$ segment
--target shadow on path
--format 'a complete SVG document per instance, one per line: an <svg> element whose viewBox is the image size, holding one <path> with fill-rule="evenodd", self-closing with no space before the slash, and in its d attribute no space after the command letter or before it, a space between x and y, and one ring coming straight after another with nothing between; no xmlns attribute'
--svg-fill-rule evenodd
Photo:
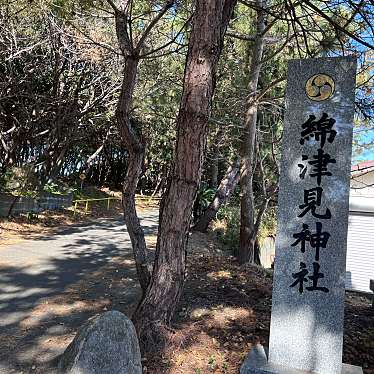
<svg viewBox="0 0 374 374"><path fill-rule="evenodd" d="M130 240L121 219L101 219L95 222L75 225L61 230L52 236L33 241L28 241L1 249L0 254L0 373L33 373L44 372L40 365L49 361L64 349L73 336L73 332L92 315L110 309L117 309L129 314L138 301L139 291ZM143 215L142 220L146 235L157 233L158 212L153 211Z"/></svg>

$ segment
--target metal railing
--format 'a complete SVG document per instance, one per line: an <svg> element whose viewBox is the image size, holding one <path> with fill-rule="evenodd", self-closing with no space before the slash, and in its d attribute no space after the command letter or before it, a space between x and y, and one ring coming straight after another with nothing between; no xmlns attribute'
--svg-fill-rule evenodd
<svg viewBox="0 0 374 374"><path fill-rule="evenodd" d="M106 207L108 212L110 209L110 204L111 200L123 201L122 200L122 198L116 197L109 197L107 198L97 198L83 199L73 200L72 203L74 208L73 209L73 213L75 216L79 203L85 203L85 213L88 213L89 208L89 204L90 202L101 201L107 201ZM139 195L135 197L136 202L137 201L143 201L147 204L149 204L153 201L154 201L158 204L161 199L160 197L144 196Z"/></svg>
<svg viewBox="0 0 374 374"><path fill-rule="evenodd" d="M89 208L89 203L95 201L107 201L107 209L109 212L110 208L110 201L112 200L116 200L120 201L123 199L116 197L110 197L106 198L102 198L84 199L73 200L74 212L73 214L75 215L78 207L79 202L80 203L85 203L85 213L87 213Z"/></svg>

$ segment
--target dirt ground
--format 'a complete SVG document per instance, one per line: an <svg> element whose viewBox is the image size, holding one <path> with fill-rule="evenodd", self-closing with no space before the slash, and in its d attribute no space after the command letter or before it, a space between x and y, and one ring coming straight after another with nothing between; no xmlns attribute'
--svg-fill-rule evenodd
<svg viewBox="0 0 374 374"><path fill-rule="evenodd" d="M257 343L268 345L271 303L272 272L253 266L240 267L234 258L222 252L219 245L210 235L196 233L190 236L187 275L187 279L182 299L176 314L168 349L156 355L143 358L144 373L161 374L219 374L238 373L240 366L251 347ZM127 300L124 296L124 290L133 287L139 289L136 280L130 281L123 277L123 269L130 266L135 267L132 258L114 258L112 262L66 290L62 294L45 300L36 307L14 336L0 336L0 361L22 356L22 352L32 343L39 353L34 361L26 360L12 363L19 369L11 373L52 373L54 362L50 360L62 352L68 345L83 322L93 315L112 309L120 310L130 316L136 306L136 299ZM367 296L347 292L346 300L344 347L343 362L363 366L365 374L374 374L374 310L371 306L371 299ZM151 235L146 239L150 247L154 246L156 237Z"/></svg>
<svg viewBox="0 0 374 374"><path fill-rule="evenodd" d="M161 355L149 359L146 365L148 373L192 374L209 373L219 374L228 373L238 373L241 364L252 346L257 343L268 345L271 305L272 272L253 266L240 267L234 258L211 254L189 256L188 277L182 301L178 311L175 326L174 345ZM371 306L371 298L347 291L346 298L344 348L343 362L363 367L366 374L374 374L374 310Z"/></svg>
<svg viewBox="0 0 374 374"><path fill-rule="evenodd" d="M0 218L0 246L8 245L16 243L26 239L35 239L47 233L53 232L53 229L69 225L75 223L79 220L79 217L74 217L72 211L67 210L62 212L50 212L50 211L40 214L38 218L34 218L28 219L26 215L19 216L10 218L11 219Z"/></svg>

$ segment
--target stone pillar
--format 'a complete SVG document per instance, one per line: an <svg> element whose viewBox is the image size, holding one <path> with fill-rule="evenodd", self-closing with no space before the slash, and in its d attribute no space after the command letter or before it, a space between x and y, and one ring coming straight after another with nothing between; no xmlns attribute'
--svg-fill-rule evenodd
<svg viewBox="0 0 374 374"><path fill-rule="evenodd" d="M276 245L269 354L266 368L246 369L245 373L299 373L340 374L344 372L363 372L342 364L343 329L345 284L346 243L348 223L350 179L356 60L350 57L300 60L289 61L286 95L286 108L280 180L278 226Z"/></svg>

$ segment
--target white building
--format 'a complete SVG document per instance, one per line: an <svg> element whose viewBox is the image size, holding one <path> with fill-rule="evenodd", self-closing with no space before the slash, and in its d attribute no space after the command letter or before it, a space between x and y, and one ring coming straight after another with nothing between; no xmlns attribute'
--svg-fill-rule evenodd
<svg viewBox="0 0 374 374"><path fill-rule="evenodd" d="M374 160L355 165L352 168L351 191L350 196L350 207L347 248L346 281L346 289L354 290L358 291L371 292L369 287L370 283L370 279L374 279Z"/></svg>

